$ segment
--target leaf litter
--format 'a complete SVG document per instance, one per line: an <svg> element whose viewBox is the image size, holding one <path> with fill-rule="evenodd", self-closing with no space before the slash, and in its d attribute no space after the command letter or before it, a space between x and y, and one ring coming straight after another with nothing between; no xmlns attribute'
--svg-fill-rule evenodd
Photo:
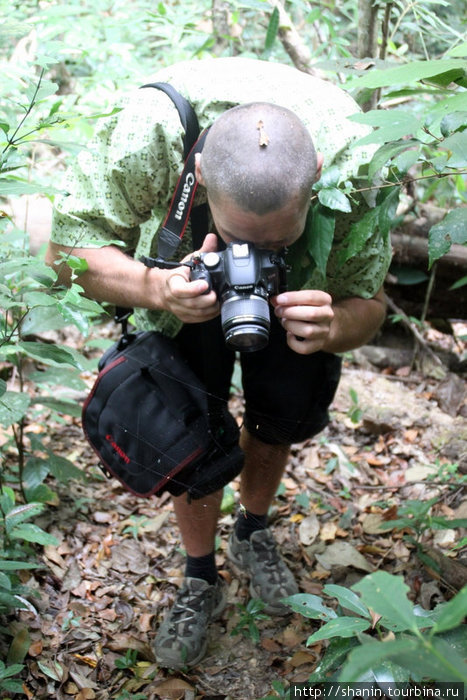
<svg viewBox="0 0 467 700"><path fill-rule="evenodd" d="M258 621L260 640L257 645L248 635L231 635L249 598L247 579L237 579L226 557L226 543L239 503L237 481L231 485L230 504L220 519L216 556L219 569L228 586L228 606L221 620L210 625L208 653L199 666L184 673L161 669L156 663L151 644L158 624L170 607L183 576L184 559L169 496L147 500L135 498L101 473L90 448L84 443L79 421L73 418L67 423L47 424L54 453L70 459L89 476L87 482L52 483L59 498L36 521L59 541L57 546L48 545L42 549L43 568L21 572L23 582L40 593L27 609L4 621L17 644L27 649L24 689L25 697L85 700L179 698L256 700L270 693L274 683L304 682L320 662L327 642L320 641L307 649L305 640L320 627L318 622L298 615ZM375 369L347 360L332 408L332 423L317 437L293 447L286 473L270 512L271 527L303 592L321 596L324 585L337 584L350 587L371 571L382 569L405 577L413 600L428 608L442 602L467 582L467 548L453 548L466 529L425 530L421 541L440 566L431 568L422 564L401 530L385 528L385 522L396 519L401 505L437 497L431 513L450 519L467 517L467 491L464 479L467 438L465 392L460 391L459 377L449 383L417 373ZM232 412L240 417L243 398L237 394L231 400ZM456 477L445 478L455 460L459 466ZM354 413L356 399L360 408L357 422Z"/></svg>

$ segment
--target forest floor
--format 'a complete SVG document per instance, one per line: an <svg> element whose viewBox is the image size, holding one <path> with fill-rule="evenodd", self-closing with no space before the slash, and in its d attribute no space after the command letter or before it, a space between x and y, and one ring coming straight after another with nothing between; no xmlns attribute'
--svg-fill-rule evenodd
<svg viewBox="0 0 467 700"><path fill-rule="evenodd" d="M183 557L169 498L139 499L124 491L117 482L107 480L97 467L94 454L84 441L79 421L71 418L68 423L46 425L53 451L70 459L84 471L88 480L52 484L59 497L37 522L60 541L57 547L44 547L42 568L24 581L41 591L34 610L21 611L9 624L11 631L26 624L31 635L24 689L27 697L85 700L115 698L190 698L256 700L271 693L273 680L282 684L306 681L325 651L325 641L307 648L306 639L320 624L297 614L258 622L259 642L247 630L234 634L249 598L247 581L236 577L226 557L226 542L233 523L238 498L236 481L228 488L218 534L217 565L228 586L228 605L221 619L211 625L207 657L188 673L164 671L156 664L151 647L157 625L167 612L183 574ZM342 380L332 407L332 419L325 431L314 439L293 447L288 469L271 510L271 526L302 591L319 595L327 582L350 586L368 573L380 569L404 576L412 599L426 608L447 599L467 581L467 549L452 549L466 530L427 530L421 540L444 556L440 573L424 566L402 531L381 529L382 522L395 518L400 505L437 497L432 513L449 518L467 518L467 407L462 374L449 372L442 378L434 368L421 370L390 363L400 350L384 351L377 368L362 350L345 359ZM437 340L451 353L460 358L466 347L458 340L438 334ZM232 398L232 413L241 415L242 396ZM465 335L465 324L456 331Z"/></svg>

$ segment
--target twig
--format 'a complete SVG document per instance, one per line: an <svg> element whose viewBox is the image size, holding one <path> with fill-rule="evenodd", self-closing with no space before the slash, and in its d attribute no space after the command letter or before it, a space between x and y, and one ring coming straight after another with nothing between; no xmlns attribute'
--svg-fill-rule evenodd
<svg viewBox="0 0 467 700"><path fill-rule="evenodd" d="M435 262L432 267L432 268L425 296L424 303L420 320L423 324L425 322L428 310L429 303L434 284L436 273L437 263Z"/></svg>
<svg viewBox="0 0 467 700"><path fill-rule="evenodd" d="M269 4L279 12L279 28L278 35L286 51L297 69L314 76L321 77L321 72L312 67L312 55L308 47L303 41L300 35L294 25L293 21L280 0L269 0Z"/></svg>
<svg viewBox="0 0 467 700"><path fill-rule="evenodd" d="M440 367L444 368L443 362L429 346L421 334L416 327L410 320L406 313L400 308L386 295L385 296L386 302L390 309L399 315L404 326L409 329L419 344L426 352Z"/></svg>

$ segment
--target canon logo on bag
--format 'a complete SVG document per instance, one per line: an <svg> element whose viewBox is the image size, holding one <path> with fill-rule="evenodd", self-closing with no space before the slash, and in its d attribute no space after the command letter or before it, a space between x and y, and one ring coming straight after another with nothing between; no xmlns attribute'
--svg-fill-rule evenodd
<svg viewBox="0 0 467 700"><path fill-rule="evenodd" d="M175 215L175 220L181 220L182 216L192 188L195 183L195 178L193 173L188 173L186 177L185 183L183 187L183 192L177 205L177 211Z"/></svg>
<svg viewBox="0 0 467 700"><path fill-rule="evenodd" d="M114 441L113 437L110 434L106 434L106 439L117 453L124 461L127 464L129 464L131 460L128 456L118 444Z"/></svg>

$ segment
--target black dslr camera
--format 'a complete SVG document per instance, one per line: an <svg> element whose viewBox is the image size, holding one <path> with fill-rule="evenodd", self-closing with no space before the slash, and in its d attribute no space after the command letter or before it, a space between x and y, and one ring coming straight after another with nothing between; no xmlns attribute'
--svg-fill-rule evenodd
<svg viewBox="0 0 467 700"><path fill-rule="evenodd" d="M221 322L226 342L232 349L244 352L256 351L265 347L268 343L270 323L269 298L286 290L287 286L286 275L287 268L284 257L284 251L279 253L269 250L258 249L250 242L228 244L226 250L219 252L210 252L193 256L191 268L191 280L205 279L209 284L208 292L214 288L221 305Z"/></svg>

